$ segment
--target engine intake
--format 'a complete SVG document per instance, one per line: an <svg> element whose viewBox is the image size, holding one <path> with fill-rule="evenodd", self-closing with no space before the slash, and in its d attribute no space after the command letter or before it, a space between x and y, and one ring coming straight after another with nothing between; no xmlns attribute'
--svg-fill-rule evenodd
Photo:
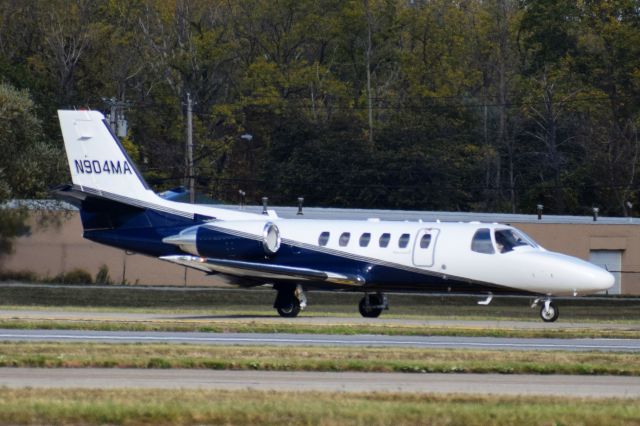
<svg viewBox="0 0 640 426"><path fill-rule="evenodd" d="M267 222L264 227L263 232L263 247L266 254L271 255L275 254L279 250L281 243L281 238L279 230L277 226L271 222Z"/></svg>

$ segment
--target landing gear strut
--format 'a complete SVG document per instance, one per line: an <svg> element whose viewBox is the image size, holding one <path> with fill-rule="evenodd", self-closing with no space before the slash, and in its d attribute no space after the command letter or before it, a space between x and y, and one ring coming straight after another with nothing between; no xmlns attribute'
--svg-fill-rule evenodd
<svg viewBox="0 0 640 426"><path fill-rule="evenodd" d="M557 306L549 297L545 299L537 299L533 302L532 307L541 306L540 311L540 316L544 322L552 322L556 321L559 316L559 310Z"/></svg>
<svg viewBox="0 0 640 426"><path fill-rule="evenodd" d="M382 293L378 292L379 293L372 294L366 293L359 303L359 311L362 316L368 318L377 318L381 314L382 310L388 309L388 300L386 296Z"/></svg>
<svg viewBox="0 0 640 426"><path fill-rule="evenodd" d="M296 317L307 305L307 300L301 285L293 286L277 286L274 287L277 291L277 295L274 303L274 307L280 316L289 318Z"/></svg>

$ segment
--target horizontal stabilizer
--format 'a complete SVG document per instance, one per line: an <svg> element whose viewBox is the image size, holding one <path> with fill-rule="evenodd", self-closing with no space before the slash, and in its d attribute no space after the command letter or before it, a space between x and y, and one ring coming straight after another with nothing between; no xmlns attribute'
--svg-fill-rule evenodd
<svg viewBox="0 0 640 426"><path fill-rule="evenodd" d="M349 275L311 269L271 264L266 264L233 260L205 258L195 256L183 255L174 255L170 256L163 256L159 259L209 272L218 272L235 276L258 278L262 278L270 280L321 281L340 285L361 286L365 284L364 278L358 275Z"/></svg>

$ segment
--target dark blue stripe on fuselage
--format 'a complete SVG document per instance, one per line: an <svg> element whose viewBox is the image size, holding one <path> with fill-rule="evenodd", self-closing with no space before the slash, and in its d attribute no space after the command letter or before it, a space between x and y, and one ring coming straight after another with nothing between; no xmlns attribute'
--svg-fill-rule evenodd
<svg viewBox="0 0 640 426"><path fill-rule="evenodd" d="M176 245L162 243L162 239L168 236L175 235L185 228L203 223L207 218L197 215L192 219L151 209L141 208L106 199L94 197L89 197L80 204L81 221L84 229L84 237L96 242L120 248L128 251L155 256L162 256L182 253Z"/></svg>

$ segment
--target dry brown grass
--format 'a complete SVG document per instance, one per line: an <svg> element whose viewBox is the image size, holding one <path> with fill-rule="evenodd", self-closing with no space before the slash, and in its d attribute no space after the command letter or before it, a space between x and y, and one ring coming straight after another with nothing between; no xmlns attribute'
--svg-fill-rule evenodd
<svg viewBox="0 0 640 426"><path fill-rule="evenodd" d="M360 348L283 346L285 347L179 345L159 344L42 343L6 343L0 343L0 366L29 367L93 367L160 368L243 369L294 371L354 371L419 373L438 372L560 374L596 374L640 376L640 357L631 353L540 351L506 351L391 348Z"/></svg>
<svg viewBox="0 0 640 426"><path fill-rule="evenodd" d="M0 424L100 424L133 425L233 424L270 425L295 424L332 426L337 425L500 425L609 425L640 425L640 400L592 399L476 396L412 395L388 393L357 394L321 392L289 392L131 389L127 390L76 390L0 389Z"/></svg>

